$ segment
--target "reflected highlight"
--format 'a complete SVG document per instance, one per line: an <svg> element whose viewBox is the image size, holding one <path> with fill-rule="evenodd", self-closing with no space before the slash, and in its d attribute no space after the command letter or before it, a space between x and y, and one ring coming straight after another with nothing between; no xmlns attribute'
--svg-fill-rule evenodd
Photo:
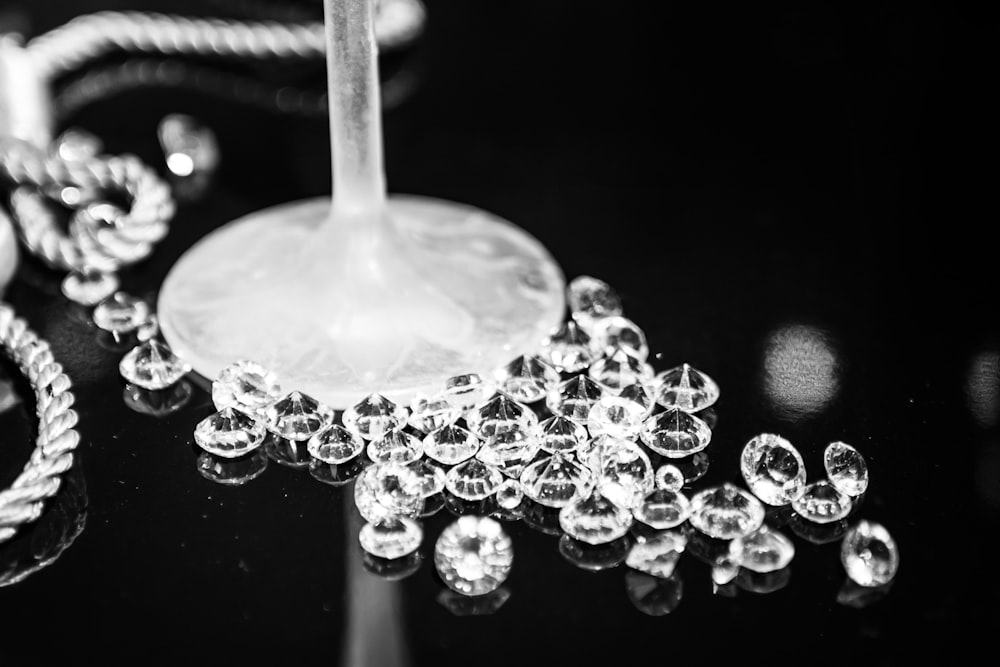
<svg viewBox="0 0 1000 667"><path fill-rule="evenodd" d="M837 352L828 333L819 328L809 325L793 324L778 329L769 335L764 360L764 391L776 414L783 418L793 420L812 416L824 410L836 396L840 387L840 364Z"/></svg>

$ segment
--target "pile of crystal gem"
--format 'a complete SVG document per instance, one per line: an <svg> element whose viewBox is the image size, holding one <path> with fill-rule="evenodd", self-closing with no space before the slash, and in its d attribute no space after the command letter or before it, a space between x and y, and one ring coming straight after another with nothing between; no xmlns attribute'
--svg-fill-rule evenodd
<svg viewBox="0 0 1000 667"><path fill-rule="evenodd" d="M519 356L487 379L473 373L448 379L436 395L415 397L409 409L374 393L339 415L307 394L283 390L274 374L252 361L237 361L221 373L211 392L218 411L197 424L195 442L214 458L243 460L267 442L272 456L293 456L304 448L314 469L334 474L354 466L354 502L366 523L359 533L360 546L374 558L392 560L412 556L424 539L420 519L446 505L461 517L439 536L434 547L434 563L443 581L459 595L476 596L494 593L507 577L513 560L512 542L499 521L535 520L562 534L559 549L567 559L592 570L623 564L637 572L627 580L630 597L641 610L645 597L680 601L675 566L686 549L710 563L715 587L721 595L734 582L757 592L778 589L796 550L790 538L765 523L766 507L790 506L797 534L817 542L841 539L843 566L857 587L887 586L899 565L893 537L880 525L862 520L848 530L846 519L869 485L865 460L852 446L835 441L824 452L826 478L808 483L802 457L790 442L774 434L757 435L746 444L739 463L748 490L730 484L700 489L689 498L683 490L706 473L712 432L706 410L719 399L719 387L710 377L686 364L656 374L648 361L649 350L643 330L622 315L620 299L606 283L586 276L574 279L567 290L573 318L542 341L538 356Z"/></svg>

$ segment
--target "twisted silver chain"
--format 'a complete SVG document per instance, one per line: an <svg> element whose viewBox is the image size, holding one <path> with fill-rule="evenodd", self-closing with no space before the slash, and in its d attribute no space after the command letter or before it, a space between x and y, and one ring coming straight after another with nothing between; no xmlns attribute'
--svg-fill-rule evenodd
<svg viewBox="0 0 1000 667"><path fill-rule="evenodd" d="M75 399L71 389L71 381L53 358L49 345L30 329L24 321L17 317L10 306L0 300L0 346L14 361L28 380L35 395L38 430L35 447L25 467L9 488L0 492L0 544L15 536L19 527L36 519L41 514L45 501L58 491L63 473L73 464L73 453L79 442L79 434L74 428L77 422L77 414L72 408Z"/></svg>

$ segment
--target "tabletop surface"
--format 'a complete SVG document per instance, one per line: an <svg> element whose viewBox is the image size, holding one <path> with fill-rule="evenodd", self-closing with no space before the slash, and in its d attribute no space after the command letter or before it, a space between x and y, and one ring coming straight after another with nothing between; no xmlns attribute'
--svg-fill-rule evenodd
<svg viewBox="0 0 1000 667"><path fill-rule="evenodd" d="M626 314L646 330L657 371L686 361L711 374L722 388L707 474L686 491L740 478L738 452L755 433L781 433L799 448L812 480L822 476L822 448L835 439L853 443L868 459L872 485L854 516L885 524L899 544L901 567L890 590L872 598L846 588L837 543L815 544L783 526L797 550L788 572L765 593L750 580L714 593L708 565L685 553L674 580L660 584L623 566L591 572L560 548L559 535L527 520L504 523L515 545L514 569L499 595L479 601L450 594L433 567L433 540L455 517L447 507L428 519L415 571L386 572L363 559L350 482L336 487L272 460L260 476L239 487L221 486L198 474L192 427L212 411L210 395L196 382L185 405L161 418L130 407L116 368L122 354L59 291L60 275L25 257L5 297L49 342L75 384L83 444L62 491L37 526L0 549L0 574L35 569L17 583L0 588L0 664L27 664L36 656L130 656L144 663L275 658L299 664L404 665L611 664L682 660L886 664L974 645L999 619L994 543L1000 517L1000 335L994 315L996 245L978 237L989 217L996 135L986 82L991 21L968 8L882 3L851 11L828 4L784 10L673 3L648 16L652 3L430 1L427 31L413 48L386 60L385 153L389 190L461 201L492 211L532 232L551 252L567 276L597 275L621 292ZM215 227L261 207L330 192L327 119L316 105L279 105L282 87L313 100L323 87L323 63L174 62L180 79L140 86L133 80L81 100L81 79L130 71L129 57L113 56L59 81L60 129L79 126L100 136L111 153L133 152L165 174L154 128L167 112L191 113L215 132L222 152L219 170L203 192L181 192L171 232L148 261L122 273L125 289L154 302L160 283L184 249ZM38 2L0 4L0 17L33 36L81 12L127 8L229 16L274 17L278 2ZM13 480L32 447L33 407L29 390L9 362L0 364L0 488ZM233 99L227 76L262 82L255 104ZM318 18L317 2L288 6Z"/></svg>

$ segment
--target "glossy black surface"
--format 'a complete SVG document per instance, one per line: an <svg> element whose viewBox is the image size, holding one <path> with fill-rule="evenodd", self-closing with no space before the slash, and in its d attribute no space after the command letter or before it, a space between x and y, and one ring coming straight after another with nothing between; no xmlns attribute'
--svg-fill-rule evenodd
<svg viewBox="0 0 1000 667"><path fill-rule="evenodd" d="M814 545L799 536L788 582L768 595L745 589L783 583L746 581L713 597L708 567L688 552L678 568L683 591L668 583L650 592L642 577L622 566L593 573L570 563L557 538L521 522L507 524L517 556L501 595L476 603L446 593L431 562L433 542L452 516L446 508L426 522L421 561L378 576L362 561L350 486L331 486L275 461L244 487L223 487L200 475L190 432L211 407L207 392L197 387L185 407L161 419L126 407L116 365L120 356L59 293L59 277L28 259L5 297L46 337L76 383L83 444L72 492L39 525L0 550L0 576L76 537L56 561L0 592L0 664L33 664L34 657L129 656L140 664L277 659L293 664L427 665L747 663L894 664L975 647L998 625L995 535L1000 514L1000 331L995 323L995 247L980 232L992 224L996 107L989 105L995 24L972 8L883 3L848 10L831 3L776 11L751 4L737 10L699 3L431 2L428 32L410 57L387 63L417 83L385 116L386 169L391 190L466 201L515 221L542 239L570 277L584 273L603 277L623 294L627 314L647 330L658 370L686 360L712 374L722 386L709 472L695 487L739 478L738 452L751 435L778 431L799 446L812 479L822 475L822 450L832 439L852 442L868 458L873 484L858 515L886 524L899 543L902 565L889 595L860 609L837 597L844 580L836 543ZM151 299L172 263L193 241L220 224L261 207L328 191L327 122L320 114L288 115L180 87L128 90L93 103L60 120L99 134L111 152L132 152L163 169L155 138L156 121L170 111L193 113L217 132L222 149L221 171L202 199L181 204L170 235L149 261L123 275L126 289ZM10 482L30 449L30 393L14 379L19 404L0 415L0 483ZM229 67L240 75L322 91L321 63ZM22 9L31 35L111 3L34 1ZM112 6L234 15L256 3L128 3ZM614 546L591 557L614 562ZM633 604L628 589L651 594Z"/></svg>

